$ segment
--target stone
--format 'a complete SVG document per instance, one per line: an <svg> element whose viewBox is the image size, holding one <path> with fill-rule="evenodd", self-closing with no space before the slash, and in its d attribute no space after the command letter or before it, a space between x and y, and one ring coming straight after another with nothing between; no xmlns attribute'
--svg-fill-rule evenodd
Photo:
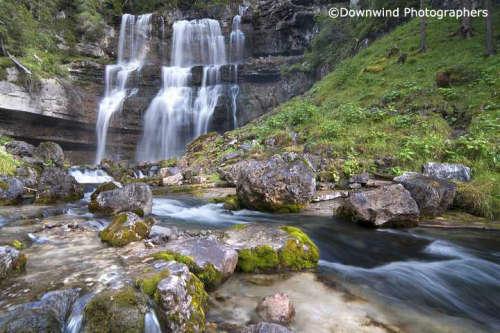
<svg viewBox="0 0 500 333"><path fill-rule="evenodd" d="M241 330L241 333L292 333L292 331L286 327L278 324L265 322L260 322L260 323L253 325L251 325Z"/></svg>
<svg viewBox="0 0 500 333"><path fill-rule="evenodd" d="M0 176L0 205L13 205L21 203L24 192L25 192L24 187L24 183L19 179L15 177L4 176Z"/></svg>
<svg viewBox="0 0 500 333"><path fill-rule="evenodd" d="M205 329L205 314L208 308L208 295L204 289L203 284L194 274L190 273L188 267L184 264L173 261L169 261L165 267L169 272L169 276L163 279L158 283L155 294L155 299L159 307L159 315L165 324L168 332L203 332Z"/></svg>
<svg viewBox="0 0 500 333"><path fill-rule="evenodd" d="M409 192L401 184L395 184L366 191L354 192L346 199L338 211L339 214L348 217L353 220L372 227L408 227L418 225L419 210L417 204Z"/></svg>
<svg viewBox="0 0 500 333"><path fill-rule="evenodd" d="M290 226L284 226L278 227L259 224L245 224L238 225L225 231L224 242L238 252L237 270L244 272L265 272L298 271L311 268L315 268L319 259L319 251L317 247L313 242L301 229Z"/></svg>
<svg viewBox="0 0 500 333"><path fill-rule="evenodd" d="M235 271L238 259L238 253L232 248L214 239L208 238L188 238L188 239L172 241L165 245L164 249L168 251L186 256L192 259L195 265L191 265L191 271L196 274L205 285L205 287L211 290L217 287Z"/></svg>
<svg viewBox="0 0 500 333"><path fill-rule="evenodd" d="M162 179L162 185L165 186L177 186L182 185L183 179L184 179L182 174L180 173L174 175L166 177Z"/></svg>
<svg viewBox="0 0 500 333"><path fill-rule="evenodd" d="M403 185L411 194L411 195L418 205L421 214L428 216L436 216L443 213L452 205L456 192L456 185L449 181L430 177L417 173L409 172L395 178L394 181Z"/></svg>
<svg viewBox="0 0 500 333"><path fill-rule="evenodd" d="M158 245L162 245L168 242L169 241L177 239L179 232L176 227L166 227L155 225L153 225L150 232L149 237L153 244Z"/></svg>
<svg viewBox="0 0 500 333"><path fill-rule="evenodd" d="M25 267L26 263L26 257L18 250L10 246L0 246L0 280L2 280L12 273L23 271Z"/></svg>
<svg viewBox="0 0 500 333"><path fill-rule="evenodd" d="M44 162L45 164L59 166L63 166L64 162L64 153L62 148L57 143L51 142L42 142L36 147L34 151L34 155Z"/></svg>
<svg viewBox="0 0 500 333"><path fill-rule="evenodd" d="M295 154L284 154L282 155L276 155L267 160L262 161L252 160L243 163L240 171L236 190L238 198L241 204L247 208L267 211L286 212L297 212L305 205L310 202L314 195L316 190L316 184L315 175L312 168L305 158Z"/></svg>
<svg viewBox="0 0 500 333"><path fill-rule="evenodd" d="M354 183L358 183L364 186L365 185L367 184L370 178L370 177L369 173L365 172L363 172L363 173L352 176L349 180L349 183L353 184Z"/></svg>
<svg viewBox="0 0 500 333"><path fill-rule="evenodd" d="M18 141L14 140L16 141L11 141L5 144L5 148L7 152L13 155L21 157L32 157L34 153L35 149L36 148L32 145L26 142L22 141Z"/></svg>
<svg viewBox="0 0 500 333"><path fill-rule="evenodd" d="M6 319L0 325L0 332L27 332L32 333L45 332L47 333L64 331L65 322L70 312L72 306L78 297L79 293L79 289L67 289L51 291L42 296L40 300L29 303L22 304L16 307L6 315Z"/></svg>
<svg viewBox="0 0 500 333"><path fill-rule="evenodd" d="M101 240L113 246L123 246L135 241L139 241L148 237L152 226L155 222L153 218L149 217L143 219L136 214L129 212L117 214L112 220L111 224L99 233Z"/></svg>
<svg viewBox="0 0 500 333"><path fill-rule="evenodd" d="M38 175L35 169L32 168L28 166L21 166L16 169L16 177L20 179L23 183L25 187L34 188L36 188Z"/></svg>
<svg viewBox="0 0 500 333"><path fill-rule="evenodd" d="M151 214L152 210L152 192L149 186L143 183L132 183L126 185L121 188L100 192L89 204L89 209L92 213L96 213L104 215L113 215L122 212L130 211L143 216Z"/></svg>
<svg viewBox="0 0 500 333"><path fill-rule="evenodd" d="M85 318L83 327L81 332L85 333L108 332L144 332L144 317L148 310L147 300L144 295L136 291L130 285L117 290L106 290L99 293L93 297L85 307L84 314Z"/></svg>
<svg viewBox="0 0 500 333"><path fill-rule="evenodd" d="M258 305L257 308L257 312L262 319L267 322L271 322L281 324L288 324L292 321L295 314L295 309L291 301L287 295L283 293L276 293L275 295L269 296L264 297Z"/></svg>
<svg viewBox="0 0 500 333"><path fill-rule="evenodd" d="M80 184L78 184L74 177L70 175L65 171L57 167L49 167L44 169L40 177L37 189L36 202L45 204L50 203L75 201L83 198L84 193L83 188Z"/></svg>
<svg viewBox="0 0 500 333"><path fill-rule="evenodd" d="M471 169L468 167L462 164L439 163L435 162L428 162L423 165L423 174L426 176L447 180L455 180L465 182L471 181Z"/></svg>

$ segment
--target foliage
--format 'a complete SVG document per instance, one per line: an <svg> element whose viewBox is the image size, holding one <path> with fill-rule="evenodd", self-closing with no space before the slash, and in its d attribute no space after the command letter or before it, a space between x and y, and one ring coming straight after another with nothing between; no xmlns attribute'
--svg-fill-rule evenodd
<svg viewBox="0 0 500 333"><path fill-rule="evenodd" d="M14 175L16 171L17 167L21 165L21 162L17 160L10 154L5 150L5 147L1 146L0 147L0 175Z"/></svg>

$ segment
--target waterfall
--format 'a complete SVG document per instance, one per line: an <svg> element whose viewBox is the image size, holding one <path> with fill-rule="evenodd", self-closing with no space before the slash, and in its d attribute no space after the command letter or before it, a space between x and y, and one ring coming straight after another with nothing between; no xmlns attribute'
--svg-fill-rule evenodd
<svg viewBox="0 0 500 333"><path fill-rule="evenodd" d="M127 86L128 80L131 74L141 69L147 54L151 32L151 14L141 15L137 17L129 14L124 14L122 17L119 37L118 56L117 64L107 65L105 71L105 92L98 108L98 113L96 126L97 140L96 164L100 163L105 154L107 134L111 118L116 112L121 111L124 102L128 95L134 92L132 88Z"/></svg>
<svg viewBox="0 0 500 333"><path fill-rule="evenodd" d="M138 161L151 161L164 159L182 154L187 143L208 131L210 122L220 96L223 92L223 87L221 83L221 67L227 63L224 37L218 21L212 19L189 20L176 21L173 25L173 33L170 66L162 68L162 88L153 100L147 110L144 117L144 130L142 139L138 147L137 156ZM189 87L192 69L196 66L203 66L201 88Z"/></svg>
<svg viewBox="0 0 500 333"><path fill-rule="evenodd" d="M155 312L154 309L149 309L145 316L144 321L144 333L160 333L162 332L161 327Z"/></svg>
<svg viewBox="0 0 500 333"><path fill-rule="evenodd" d="M244 59L244 54L245 36L241 29L241 19L245 12L248 7L240 5L238 15L234 16L232 23L232 31L230 35L230 60L233 65L233 83L230 88L231 101L233 120L233 128L236 128L238 126L237 115L237 99L240 91L238 83L238 66Z"/></svg>

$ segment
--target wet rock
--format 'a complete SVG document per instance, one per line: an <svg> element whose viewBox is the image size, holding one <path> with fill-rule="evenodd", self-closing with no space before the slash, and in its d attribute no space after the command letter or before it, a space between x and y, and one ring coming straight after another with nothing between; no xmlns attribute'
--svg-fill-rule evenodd
<svg viewBox="0 0 500 333"><path fill-rule="evenodd" d="M282 155L276 155L267 160L263 161L252 160L243 163L239 175L237 186L237 192L238 198L241 204L248 208L260 210L284 212L298 212L302 206L310 202L314 195L316 190L316 186L315 175L310 165L305 158L295 154L284 154Z"/></svg>
<svg viewBox="0 0 500 333"><path fill-rule="evenodd" d="M184 178L182 174L180 173L177 174L163 178L162 181L163 186L177 186L182 185L182 182Z"/></svg>
<svg viewBox="0 0 500 333"><path fill-rule="evenodd" d="M298 271L316 267L319 259L319 251L317 247L301 229L289 226L275 227L257 224L245 224L236 226L225 231L224 242L238 252L238 256L237 269L244 272L263 272Z"/></svg>
<svg viewBox="0 0 500 333"><path fill-rule="evenodd" d="M143 183L132 183L116 189L101 192L90 201L89 208L90 212L106 215L113 215L122 212L129 211L134 212L139 215L149 215L152 210L152 192L149 186Z"/></svg>
<svg viewBox="0 0 500 333"><path fill-rule="evenodd" d="M410 192L412 197L417 203L421 214L431 216L435 216L443 213L452 205L456 192L456 185L450 181L425 176L421 174L412 172L409 172L395 178L394 181L401 184Z"/></svg>
<svg viewBox="0 0 500 333"><path fill-rule="evenodd" d="M62 201L66 202L78 200L84 197L83 187L76 182L75 178L59 168L55 167L47 167L42 173L38 184L36 200L37 203L53 203Z"/></svg>
<svg viewBox="0 0 500 333"><path fill-rule="evenodd" d="M0 205L13 205L18 204L22 201L22 197L24 193L24 185L22 181L16 177L0 176Z"/></svg>
<svg viewBox="0 0 500 333"><path fill-rule="evenodd" d="M245 328L240 332L242 333L292 333L292 331L286 327L278 324L265 322L260 322L260 323L253 325L251 325Z"/></svg>
<svg viewBox="0 0 500 333"><path fill-rule="evenodd" d="M173 240L177 238L179 234L179 231L174 227L164 227L156 225L153 225L150 232L149 237L153 244L160 245L167 243L169 241Z"/></svg>
<svg viewBox="0 0 500 333"><path fill-rule="evenodd" d="M34 156L38 157L41 160L47 165L63 166L64 162L64 154L63 150L57 143L51 142L41 142L39 146L35 148L34 152Z"/></svg>
<svg viewBox="0 0 500 333"><path fill-rule="evenodd" d="M440 179L451 180L456 180L466 182L471 180L471 169L468 167L462 164L439 163L435 162L428 162L423 165L423 174L427 176L436 178Z"/></svg>
<svg viewBox="0 0 500 333"><path fill-rule="evenodd" d="M66 289L53 291L46 293L40 300L18 306L7 315L7 319L0 327L1 332L31 332L35 333L42 332L50 333L63 331L65 321L71 309L72 305L78 297L79 289Z"/></svg>
<svg viewBox="0 0 500 333"><path fill-rule="evenodd" d="M134 213L126 212L127 213L122 213L114 217L110 225L99 233L101 240L113 246L123 246L131 242L144 239L148 237L152 226L155 222L153 218L149 217L143 219Z"/></svg>
<svg viewBox="0 0 500 333"><path fill-rule="evenodd" d="M7 152L13 155L21 157L32 157L34 153L35 149L36 148L32 145L26 142L22 141L12 141L5 144L5 148Z"/></svg>
<svg viewBox="0 0 500 333"><path fill-rule="evenodd" d="M208 305L208 295L204 289L203 284L194 274L190 273L186 265L173 261L167 262L166 269L170 272L169 276L161 280L157 286L155 297L160 309L159 314L166 327L168 332L201 332L205 330L205 315Z"/></svg>
<svg viewBox="0 0 500 333"><path fill-rule="evenodd" d="M227 278L232 275L236 267L238 259L238 253L232 248L214 239L208 238L189 238L191 239L179 240L168 243L164 248L168 251L192 258L195 265L191 265L190 270L199 277L208 289L213 289L219 285Z"/></svg>
<svg viewBox="0 0 500 333"><path fill-rule="evenodd" d="M9 274L19 272L24 270L26 263L26 257L21 252L14 248L9 246L0 246L0 280L6 278Z"/></svg>
<svg viewBox="0 0 500 333"><path fill-rule="evenodd" d="M378 188L371 190L351 193L349 197L344 201L343 205L339 208L338 213L354 220L373 227L408 227L417 225L419 210L417 204L408 191L402 185L396 184Z"/></svg>
<svg viewBox="0 0 500 333"><path fill-rule="evenodd" d="M38 175L35 169L32 168L28 166L21 166L16 169L16 176L23 182L24 186L31 188L36 188Z"/></svg>
<svg viewBox="0 0 500 333"><path fill-rule="evenodd" d="M270 296L265 297L257 306L257 311L260 317L267 322L271 322L281 324L287 324L291 322L295 314L295 309L291 301L287 295L283 293L277 293L277 294Z"/></svg>
<svg viewBox="0 0 500 333"><path fill-rule="evenodd" d="M122 187L120 183L114 182L106 182L97 186L97 187L91 195L91 201L92 201L96 200L97 196L101 193L107 191L111 191Z"/></svg>
<svg viewBox="0 0 500 333"><path fill-rule="evenodd" d="M135 332L139 333L144 331L144 318L148 308L145 296L137 292L131 287L125 287L118 290L107 290L100 293L93 297L85 307L84 316L85 317L82 332L85 333L110 332Z"/></svg>

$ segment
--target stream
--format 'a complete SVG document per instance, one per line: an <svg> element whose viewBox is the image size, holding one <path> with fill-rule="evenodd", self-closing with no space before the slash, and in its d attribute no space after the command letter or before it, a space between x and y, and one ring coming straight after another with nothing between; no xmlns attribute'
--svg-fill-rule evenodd
<svg viewBox="0 0 500 333"><path fill-rule="evenodd" d="M344 332L348 331L387 332L492 332L500 331L500 231L418 228L403 230L371 230L334 218L307 216L298 214L274 215L245 210L234 212L225 211L220 204L213 204L189 195L177 195L168 197L154 197L153 214L161 226L174 226L180 229L220 229L239 223L257 222L295 225L304 229L320 248L321 256L317 272L274 275L236 274L211 295L211 308L206 319L213 322L236 325L256 321L255 305L264 296L281 291L288 293L296 307L296 318L291 328L298 332ZM0 208L0 239L19 239L32 245L24 251L28 257L27 273L4 281L0 289L0 323L4 313L19 304L34 301L48 291L60 288L80 288L91 293L127 282L127 269L120 261L121 250L102 245L95 232L108 224L110 220L95 218L86 208L88 196L79 203L57 208L58 215L31 217L27 214L12 219L12 208ZM78 329L83 314L79 306L65 324ZM153 311L146 316L147 331L156 332L156 318Z"/></svg>

